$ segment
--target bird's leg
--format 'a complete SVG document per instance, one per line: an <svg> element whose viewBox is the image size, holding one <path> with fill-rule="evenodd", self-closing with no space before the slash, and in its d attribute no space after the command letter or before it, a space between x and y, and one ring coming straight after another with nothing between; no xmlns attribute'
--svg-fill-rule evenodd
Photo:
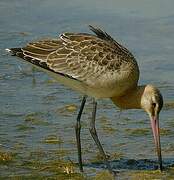
<svg viewBox="0 0 174 180"><path fill-rule="evenodd" d="M113 172L111 167L107 159L106 155L102 146L100 142L96 131L95 124L96 113L97 105L97 101L96 103L95 99L93 99L93 105L92 118L90 122L90 129L89 129L93 139L94 139L95 142L99 150L99 151L101 154L104 160L105 164L106 164L109 171L112 172Z"/></svg>
<svg viewBox="0 0 174 180"><path fill-rule="evenodd" d="M82 100L79 112L77 118L76 127L75 125L76 139L77 143L78 155L79 167L81 172L83 172L82 158L81 153L81 146L80 135L81 125L80 121L82 113L82 111L83 111L87 96L84 96Z"/></svg>

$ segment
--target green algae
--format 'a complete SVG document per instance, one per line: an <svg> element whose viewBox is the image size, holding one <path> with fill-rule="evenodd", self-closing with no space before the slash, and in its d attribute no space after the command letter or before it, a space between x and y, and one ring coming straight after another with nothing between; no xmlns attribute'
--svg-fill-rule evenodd
<svg viewBox="0 0 174 180"><path fill-rule="evenodd" d="M41 159L47 156L47 153L44 151L40 149L39 150L30 152L29 155L29 159L35 159L33 160L38 159L36 160Z"/></svg>
<svg viewBox="0 0 174 180"><path fill-rule="evenodd" d="M174 134L172 130L168 129L160 128L160 135L165 136L169 135L173 135Z"/></svg>
<svg viewBox="0 0 174 180"><path fill-rule="evenodd" d="M29 125L20 124L15 126L17 127L17 130L22 131L29 131L35 129L35 127L27 126Z"/></svg>
<svg viewBox="0 0 174 180"><path fill-rule="evenodd" d="M93 163L99 163L103 161L103 157L99 154L101 153L95 153L97 154L93 157L92 158L91 160L90 158L90 162Z"/></svg>
<svg viewBox="0 0 174 180"><path fill-rule="evenodd" d="M144 128L131 128L133 129L128 128L124 130L126 131L126 133L133 136L143 136L151 134L150 133L150 129Z"/></svg>
<svg viewBox="0 0 174 180"><path fill-rule="evenodd" d="M30 172L32 172L36 170L38 170L42 168L43 164L39 159L32 159L30 160L23 160L21 164L20 163L21 168L24 167L26 167L24 168L30 170Z"/></svg>
<svg viewBox="0 0 174 180"><path fill-rule="evenodd" d="M78 174L78 169L76 165L70 160L66 161L62 159L54 160L44 160L44 158L47 154L48 153L41 150L38 150L40 151L31 152L28 157L23 158L22 156L15 158L15 154L10 152L0 151L0 165L5 165L9 168L13 169L20 170L20 173L10 173L7 177L6 175L2 176L0 174L0 179L4 178L7 179L9 178L14 179L28 179L32 178L41 179L77 179L81 180L85 179L83 175L79 173ZM11 161L13 163L10 165ZM61 152L60 155L62 157Z"/></svg>
<svg viewBox="0 0 174 180"><path fill-rule="evenodd" d="M165 168L162 172L159 170L136 170L121 172L118 174L118 179L120 178L132 180L164 180L162 179L167 180L173 180L174 176L174 167L173 166Z"/></svg>
<svg viewBox="0 0 174 180"><path fill-rule="evenodd" d="M101 116L101 118L100 116L98 120L100 121L100 122L102 126L101 125L101 129L102 129L104 133L109 134L113 134L118 130L112 126L111 121L110 119L105 116Z"/></svg>
<svg viewBox="0 0 174 180"><path fill-rule="evenodd" d="M63 142L63 140L59 137L58 137L55 135L51 135L47 136L42 142L44 143L53 144L62 144Z"/></svg>
<svg viewBox="0 0 174 180"><path fill-rule="evenodd" d="M74 104L68 104L70 105L66 105L62 107L55 110L58 115L61 116L59 115L66 116L70 116L77 111L77 106Z"/></svg>
<svg viewBox="0 0 174 180"><path fill-rule="evenodd" d="M138 171L130 174L130 176L129 176L131 180L142 180L140 179L145 180L152 180L157 179L155 180L161 179L161 172L158 170L154 170L156 171L150 170L152 171L148 170L149 171L141 170L143 171Z"/></svg>
<svg viewBox="0 0 174 180"><path fill-rule="evenodd" d="M29 113L31 114L27 114L24 119L26 123L29 123L33 125L42 125L46 126L50 124L48 122L44 120L40 117L42 115L39 113Z"/></svg>
<svg viewBox="0 0 174 180"><path fill-rule="evenodd" d="M112 153L108 153L106 154L107 158L107 159L111 161L112 160L119 160L123 158L124 156L124 154L120 152L116 152ZM104 161L103 157L99 152L97 153L96 154L90 161L92 163L100 163Z"/></svg>
<svg viewBox="0 0 174 180"><path fill-rule="evenodd" d="M95 180L115 180L115 177L110 173L106 170L102 171L96 174L96 176L92 179Z"/></svg>
<svg viewBox="0 0 174 180"><path fill-rule="evenodd" d="M65 149L57 149L59 150L55 150L55 152L54 152L56 156L60 157L61 158L68 155L69 153L70 155L70 151Z"/></svg>
<svg viewBox="0 0 174 180"><path fill-rule="evenodd" d="M59 114L60 113L64 113L69 112L71 113L76 111L77 110L77 106L74 104L68 104L70 105L65 105L65 106L58 109Z"/></svg>
<svg viewBox="0 0 174 180"><path fill-rule="evenodd" d="M61 159L57 160L49 160L45 161L43 160L44 156L48 153L41 150L37 150L39 151L31 152L28 157L29 158L23 158L21 157L20 161L22 162L13 165L17 167L18 168L27 170L27 172L23 174L19 175L20 174L11 174L8 176L2 176L6 179L10 178L13 179L51 179L49 180L56 179L62 179L83 180L87 179L92 180L106 180L104 179L110 180L117 179L117 176L123 179L125 178L126 179L129 177L130 180L144 180L167 179L171 180L174 176L174 167L169 167L165 169L162 173L158 170L143 170L127 171L119 172L115 177L106 170L101 170L98 172L93 172L93 176L84 176L84 174L79 173L78 168L76 164L70 160L69 161ZM10 152L8 155L10 160L5 164L19 160ZM133 159L128 162L129 165L133 165L137 162ZM58 152L58 156L62 157L61 150L59 151ZM101 159L98 153L98 160ZM110 158L114 156L115 155L111 154ZM63 149L62 153L64 153ZM3 152L3 154L5 153L7 152Z"/></svg>
<svg viewBox="0 0 174 180"><path fill-rule="evenodd" d="M57 84L57 81L56 80L52 78L53 79L49 79L45 81L43 82L48 85Z"/></svg>
<svg viewBox="0 0 174 180"><path fill-rule="evenodd" d="M15 144L14 142L13 149L13 150L17 151L22 150L24 149L25 145L24 143L20 142L16 142ZM26 137L24 136L24 135L20 137L22 138Z"/></svg>
<svg viewBox="0 0 174 180"><path fill-rule="evenodd" d="M104 161L104 159L102 155L98 152L97 152L90 161L92 163L100 163ZM106 153L107 159L111 158L110 157L110 155Z"/></svg>
<svg viewBox="0 0 174 180"><path fill-rule="evenodd" d="M111 154L110 153L109 160L119 160L123 158L124 157L124 153L120 152L115 152Z"/></svg>
<svg viewBox="0 0 174 180"><path fill-rule="evenodd" d="M77 179L81 180L85 178L84 177L82 174L76 172L76 167L74 163L70 161L66 162L68 161L58 160L54 160L56 161L50 161L44 164L43 165L40 170L40 172L44 171L44 172L46 171L51 174L53 175L51 177L57 178L68 179L72 178L73 179Z"/></svg>
<svg viewBox="0 0 174 180"><path fill-rule="evenodd" d="M6 178L7 179L10 177L12 179L51 179L49 180L56 179L54 180L60 179L64 180L64 179L83 180L85 179L83 175L75 171L76 167L71 162L61 161L62 160L56 161L51 161L44 163L37 160L31 160L29 161L25 161L22 165L21 163L21 168L25 168L24 167L31 171L27 172L29 173L26 173L19 175L12 174L7 177ZM5 179L5 175L4 177Z"/></svg>
<svg viewBox="0 0 174 180"><path fill-rule="evenodd" d="M106 126L108 127L102 127L103 132L109 134L114 134L117 130L114 128L110 126Z"/></svg>
<svg viewBox="0 0 174 180"><path fill-rule="evenodd" d="M101 124L105 125L109 123L107 122L111 121L107 118L109 117L103 116L102 116L98 118Z"/></svg>
<svg viewBox="0 0 174 180"><path fill-rule="evenodd" d="M15 155L16 154L14 154L10 152L0 151L0 164L7 164L13 161L13 159Z"/></svg>
<svg viewBox="0 0 174 180"><path fill-rule="evenodd" d="M124 130L126 131L126 133L133 136L142 136L149 135L151 132L150 128L130 128L132 129L128 128ZM160 135L163 136L172 135L173 133L174 132L169 129L161 128L160 129Z"/></svg>
<svg viewBox="0 0 174 180"><path fill-rule="evenodd" d="M73 112L77 110L77 106L73 104L69 104L71 105L66 105L65 108L67 111L72 112Z"/></svg>

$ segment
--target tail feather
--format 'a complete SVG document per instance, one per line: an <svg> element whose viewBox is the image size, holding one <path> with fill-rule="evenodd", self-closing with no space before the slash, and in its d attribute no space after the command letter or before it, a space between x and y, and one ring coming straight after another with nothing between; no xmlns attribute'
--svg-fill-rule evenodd
<svg viewBox="0 0 174 180"><path fill-rule="evenodd" d="M24 56L22 51L21 48L11 48L9 49L4 49L8 52L11 53L12 56L17 56L23 58L23 56Z"/></svg>

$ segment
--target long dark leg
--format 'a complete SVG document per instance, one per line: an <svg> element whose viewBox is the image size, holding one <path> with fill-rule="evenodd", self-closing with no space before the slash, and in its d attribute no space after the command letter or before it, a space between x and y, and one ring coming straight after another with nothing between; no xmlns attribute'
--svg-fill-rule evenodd
<svg viewBox="0 0 174 180"><path fill-rule="evenodd" d="M81 172L83 172L82 158L81 153L81 147L80 134L81 126L80 119L82 114L82 110L83 111L87 96L84 96L82 100L81 105L77 118L76 127L75 125L76 139L77 143L78 155L79 167Z"/></svg>
<svg viewBox="0 0 174 180"><path fill-rule="evenodd" d="M104 160L104 161L106 164L110 172L112 172L112 169L107 159L106 155L102 146L100 142L96 131L95 124L96 113L97 105L97 101L96 103L95 99L93 99L93 107L92 118L90 122L90 129L89 129L93 139L94 139L95 142L99 150L99 151L101 154Z"/></svg>

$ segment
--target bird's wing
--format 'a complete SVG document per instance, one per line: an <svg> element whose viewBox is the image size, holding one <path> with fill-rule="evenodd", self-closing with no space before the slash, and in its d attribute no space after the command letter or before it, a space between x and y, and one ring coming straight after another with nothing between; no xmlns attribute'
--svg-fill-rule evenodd
<svg viewBox="0 0 174 180"><path fill-rule="evenodd" d="M97 78L102 74L108 72L119 71L121 64L128 59L133 59L132 54L125 48L112 39L107 33L97 28L90 26L90 28L96 35L85 34L79 33L65 33L60 35L60 38L56 39L48 39L30 43L25 47L21 48L20 51L16 49L17 52L14 54L36 65L49 70L69 77L81 81L86 82L90 79ZM10 50L15 51L15 48Z"/></svg>

